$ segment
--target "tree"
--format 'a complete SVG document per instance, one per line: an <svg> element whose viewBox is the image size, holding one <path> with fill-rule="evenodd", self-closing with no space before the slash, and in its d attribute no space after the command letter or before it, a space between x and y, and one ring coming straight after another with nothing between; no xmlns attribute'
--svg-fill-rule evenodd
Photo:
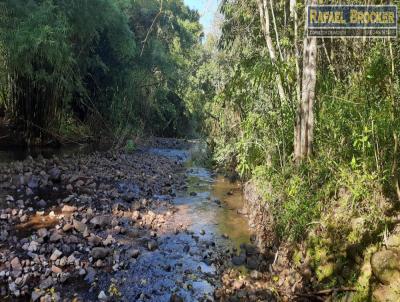
<svg viewBox="0 0 400 302"><path fill-rule="evenodd" d="M0 3L0 58L4 60L4 74L0 78L2 90L3 103L7 104L7 114L20 129L26 144L41 144L61 136L75 125L101 125L107 135L122 137L128 132L139 129L157 134L182 135L185 130L189 114L187 110L182 87L187 87L187 73L191 66L192 50L200 44L202 28L199 22L199 14L185 6L182 0L163 1L155 0L96 0L92 1L60 0L31 1L5 0ZM101 135L96 128L95 135Z"/></svg>
<svg viewBox="0 0 400 302"><path fill-rule="evenodd" d="M312 151L314 126L314 102L315 98L316 70L317 47L316 38L310 38L306 37L307 29L306 27L304 32L303 53L303 64L301 81L297 81L296 85L302 85L295 90L300 90L301 99L297 101L299 103L296 115L296 120L294 140L294 158L297 163L311 155ZM277 88L281 102L286 102L286 96L279 70L278 60L275 45L279 48L280 60L289 60L288 56L284 58L280 46L281 42L279 39L275 17L273 0L257 0L260 17L262 31L263 31L270 59L274 67L278 72L276 76L276 82ZM297 54L297 30L298 26L297 9L294 3L290 3L290 11L292 14L295 34L293 43ZM275 30L275 43L272 41L271 26L273 22ZM273 17L271 22L270 14Z"/></svg>
<svg viewBox="0 0 400 302"><path fill-rule="evenodd" d="M296 116L296 120L294 144L294 159L298 162L308 157L312 154L314 135L314 113L315 91L317 72L317 41L315 37L310 38L306 37L307 31L307 22L305 22L304 40L303 47L303 63L301 89L301 100ZM315 0L309 0L309 4L316 4Z"/></svg>

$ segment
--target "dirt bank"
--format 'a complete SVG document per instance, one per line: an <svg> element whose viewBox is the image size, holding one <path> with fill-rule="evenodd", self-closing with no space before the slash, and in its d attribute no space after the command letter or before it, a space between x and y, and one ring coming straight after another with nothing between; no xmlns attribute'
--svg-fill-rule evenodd
<svg viewBox="0 0 400 302"><path fill-rule="evenodd" d="M318 295L308 295L307 293L312 292L309 280L310 280L311 274L308 263L301 251L301 247L296 246L281 242L277 239L274 227L274 219L269 206L265 201L254 183L250 181L244 185L245 206L243 211L247 213L250 225L254 231L258 248L263 252L269 264L268 271L263 281L276 291L279 295L282 301L318 301ZM299 258L296 263L292 260Z"/></svg>

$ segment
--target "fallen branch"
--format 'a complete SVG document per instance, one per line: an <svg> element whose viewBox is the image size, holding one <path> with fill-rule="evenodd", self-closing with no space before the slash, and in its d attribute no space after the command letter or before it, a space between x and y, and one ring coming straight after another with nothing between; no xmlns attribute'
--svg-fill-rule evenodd
<svg viewBox="0 0 400 302"><path fill-rule="evenodd" d="M313 293L316 294L323 295L327 294L331 294L333 292L341 292L352 291L356 291L356 289L351 287L343 287L339 288L336 288L321 290Z"/></svg>
<svg viewBox="0 0 400 302"><path fill-rule="evenodd" d="M317 296L323 295L327 295L331 294L335 292L341 292L352 291L356 291L356 289L351 287L343 287L339 288L336 288L326 289L314 292L306 293L295 293L296 296L300 297L304 297L320 299L320 298L322 298Z"/></svg>
<svg viewBox="0 0 400 302"><path fill-rule="evenodd" d="M312 299L320 301L325 301L325 299L317 295L309 294L294 294L297 296L303 298Z"/></svg>

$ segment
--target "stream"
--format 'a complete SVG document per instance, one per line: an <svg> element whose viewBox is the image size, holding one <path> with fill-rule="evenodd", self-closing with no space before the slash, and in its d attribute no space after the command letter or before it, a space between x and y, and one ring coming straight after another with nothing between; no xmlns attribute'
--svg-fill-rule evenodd
<svg viewBox="0 0 400 302"><path fill-rule="evenodd" d="M239 184L231 182L219 175L215 175L208 169L196 166L191 159L191 152L174 149L150 149L149 152L164 156L172 157L179 161L184 161L186 169L181 172L187 174L187 190L176 192L176 196L173 200L173 204L177 207L178 211L172 220L168 222L171 226L182 225L187 226L187 231L176 234L172 231L158 236L158 247L156 251L144 254L124 272L117 274L116 280L127 280L119 286L122 297L127 301L214 301L214 292L220 281L216 264L219 258L219 253L229 254L239 250L241 245L250 243L250 231L246 219L237 212L243 207L243 194ZM247 271L243 265L240 269ZM155 196L161 199L165 196Z"/></svg>
<svg viewBox="0 0 400 302"><path fill-rule="evenodd" d="M72 299L80 297L87 301L98 301L102 290L120 301L152 301L156 302L181 301L215 301L215 290L221 287L221 272L228 267L234 267L243 274L258 268L258 256L251 242L251 233L245 216L239 214L243 206L243 196L240 184L232 182L197 163L196 159L203 151L200 143L192 143L190 150L167 148L144 148L137 151L141 153L166 157L184 165L178 172L185 177L185 187L172 185L169 195L153 195L154 202L166 202L171 204L174 210L162 227L151 232L143 230L139 236L130 240L125 237L115 238L114 249L114 261L120 262L126 252L122 247L127 245L135 247L140 251L140 256L129 260L122 268L112 272L105 270L101 271L89 270L84 278L85 282L81 280L69 280L63 287L64 295ZM27 156L49 158L54 155L59 156L90 152L90 148L69 148L51 152L50 150L30 152L26 150L0 150L0 162L20 160ZM54 227L58 221L45 221L43 217L36 222L34 215L29 222L36 229L43 227ZM16 234L19 238L28 237L33 228L29 227ZM164 214L169 210L164 207L154 207L155 215ZM52 204L50 194L46 199L48 204ZM126 225L129 233L135 226ZM120 183L121 188L128 184Z"/></svg>

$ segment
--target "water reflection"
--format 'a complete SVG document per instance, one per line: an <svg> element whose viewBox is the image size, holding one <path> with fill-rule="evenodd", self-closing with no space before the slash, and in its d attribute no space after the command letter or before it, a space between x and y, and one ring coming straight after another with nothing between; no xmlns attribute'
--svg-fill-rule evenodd
<svg viewBox="0 0 400 302"><path fill-rule="evenodd" d="M222 203L222 207L219 209L217 217L218 229L221 234L227 234L236 248L238 248L241 244L250 242L250 232L247 220L243 216L238 214L238 211L242 209L244 204L244 198L242 190L239 183L233 183L222 176L218 176L214 182L212 188L212 194Z"/></svg>
<svg viewBox="0 0 400 302"><path fill-rule="evenodd" d="M188 172L188 188L186 192L181 192L175 200L175 204L179 206L181 211L186 214L180 216L187 222L191 225L190 229L196 233L206 232L205 236L212 240L219 240L223 236L229 238L229 241L224 240L224 244L239 248L241 244L250 242L250 230L246 218L237 213L243 207L244 197L239 183L232 183L227 179L220 175L213 177L208 169L191 167Z"/></svg>

